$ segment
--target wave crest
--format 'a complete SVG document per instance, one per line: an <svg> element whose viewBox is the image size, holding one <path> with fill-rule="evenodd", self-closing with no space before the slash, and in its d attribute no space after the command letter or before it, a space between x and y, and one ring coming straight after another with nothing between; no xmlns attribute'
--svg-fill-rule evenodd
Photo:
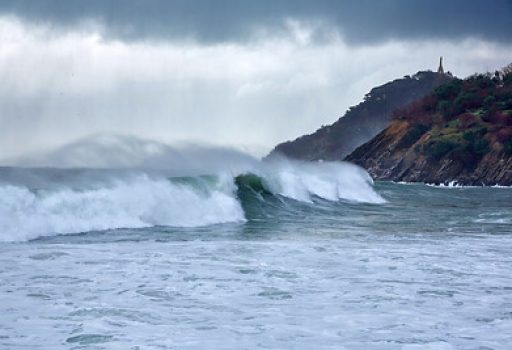
<svg viewBox="0 0 512 350"><path fill-rule="evenodd" d="M85 232L121 228L136 228L158 226L191 227L231 222L251 221L250 212L246 211L248 198L240 194L241 187L250 189L252 194L260 194L303 202L313 203L318 199L333 201L343 200L372 203L381 203L385 200L373 190L371 177L363 170L348 163L303 163L287 161L275 163L266 163L256 168L242 170L237 174L222 174L213 176L175 177L168 178L162 174L156 176L140 172L136 174L112 173L100 181L88 169L85 178L95 178L94 182L84 187L84 175L75 171L50 169L45 180L34 183L49 184L43 188L36 188L18 183L13 184L2 180L2 174L0 170L0 241L23 241L49 235ZM39 169L38 176L43 178L45 173ZM50 183L57 177L58 185ZM26 168L32 177L35 173Z"/></svg>
<svg viewBox="0 0 512 350"><path fill-rule="evenodd" d="M241 221L245 220L243 210L232 192L213 187L204 192L194 187L172 183L164 179L153 180L143 176L131 181L118 181L114 186L88 190L64 189L48 191L32 191L27 188L15 186L0 186L0 229L2 241L23 241L47 235L84 232L117 228L138 228L159 225L186 227L201 226L219 223Z"/></svg>

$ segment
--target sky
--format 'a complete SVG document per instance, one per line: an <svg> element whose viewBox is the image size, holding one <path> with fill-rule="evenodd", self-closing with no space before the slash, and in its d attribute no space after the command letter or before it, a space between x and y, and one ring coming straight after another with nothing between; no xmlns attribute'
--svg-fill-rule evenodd
<svg viewBox="0 0 512 350"><path fill-rule="evenodd" d="M391 80L426 69L436 70L440 55L444 57L445 68L461 78L477 72L493 71L512 62L512 0L383 0L379 1L299 0L169 0L1 0L0 5L0 161L60 146L80 140L108 135L129 135L170 144L193 143L234 147L256 155L263 155L278 143L313 131L338 119L350 106L358 103L371 88Z"/></svg>

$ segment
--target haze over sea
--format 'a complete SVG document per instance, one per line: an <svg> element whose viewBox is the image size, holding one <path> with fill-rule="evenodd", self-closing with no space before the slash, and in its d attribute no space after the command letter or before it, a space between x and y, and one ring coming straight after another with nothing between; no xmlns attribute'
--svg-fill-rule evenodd
<svg viewBox="0 0 512 350"><path fill-rule="evenodd" d="M510 188L444 188L415 184L373 183L365 171L347 163L300 163L283 159L261 162L243 155L196 149L194 155L215 161L208 165L212 170L181 166L179 172L170 168L35 168L3 167L0 176L0 349L264 349L268 348L327 349L506 349L512 341L512 285L509 274L512 268L512 197Z"/></svg>

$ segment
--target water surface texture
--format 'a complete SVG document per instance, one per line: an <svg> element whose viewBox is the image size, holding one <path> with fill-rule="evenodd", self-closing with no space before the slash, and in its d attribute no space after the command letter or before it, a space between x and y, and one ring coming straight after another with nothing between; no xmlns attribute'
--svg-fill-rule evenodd
<svg viewBox="0 0 512 350"><path fill-rule="evenodd" d="M441 188L428 186L372 182L362 170L342 163L311 166L290 164L233 176L170 177L148 172L29 169L4 168L0 172L0 349L458 349L509 349L512 342L512 188Z"/></svg>

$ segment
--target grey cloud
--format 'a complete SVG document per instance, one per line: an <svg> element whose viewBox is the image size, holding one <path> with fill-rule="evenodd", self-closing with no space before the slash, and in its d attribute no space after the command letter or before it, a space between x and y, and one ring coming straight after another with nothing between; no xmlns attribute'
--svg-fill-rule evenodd
<svg viewBox="0 0 512 350"><path fill-rule="evenodd" d="M347 1L333 0L262 0L258 1L244 0L133 0L3 0L0 4L0 14L14 15L28 21L49 24L63 30L76 26L86 20L96 20L104 26L106 36L129 40L150 40L187 39L210 43L248 40L257 29L265 29L267 33L282 30L284 20L288 18L324 23L339 31L349 44L363 44L395 39L457 39L472 37L499 42L512 42L512 0L382 0L378 1L368 0Z"/></svg>

